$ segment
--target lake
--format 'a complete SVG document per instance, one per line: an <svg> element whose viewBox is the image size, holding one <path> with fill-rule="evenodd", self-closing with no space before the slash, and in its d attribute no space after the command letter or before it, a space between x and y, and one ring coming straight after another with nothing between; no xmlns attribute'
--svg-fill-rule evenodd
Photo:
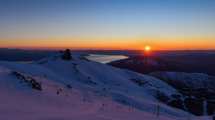
<svg viewBox="0 0 215 120"><path fill-rule="evenodd" d="M128 57L123 55L103 55L95 54L91 54L85 58L87 58L87 59L101 63L102 63L106 64L111 62L114 61L125 59L129 58Z"/></svg>

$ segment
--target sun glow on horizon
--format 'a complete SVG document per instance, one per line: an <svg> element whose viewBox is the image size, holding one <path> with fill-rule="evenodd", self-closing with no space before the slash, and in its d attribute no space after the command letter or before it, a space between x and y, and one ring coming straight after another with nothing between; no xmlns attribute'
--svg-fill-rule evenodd
<svg viewBox="0 0 215 120"><path fill-rule="evenodd" d="M151 51L151 47L152 46L146 45L144 49L146 52L147 52Z"/></svg>

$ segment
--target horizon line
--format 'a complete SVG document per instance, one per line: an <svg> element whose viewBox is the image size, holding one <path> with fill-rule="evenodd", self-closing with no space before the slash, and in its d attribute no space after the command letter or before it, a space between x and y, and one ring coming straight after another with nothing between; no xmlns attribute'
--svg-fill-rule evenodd
<svg viewBox="0 0 215 120"><path fill-rule="evenodd" d="M0 49L9 49L14 50L12 49L19 50L55 50L53 51L58 50L60 50L69 49L73 51L145 51L142 49L119 49L103 48L69 48L65 47L59 48L48 48L44 47L43 49L43 47L41 48L37 47L39 48L35 47L36 48L25 47L17 47L19 48L15 47L0 47ZM158 51L215 51L215 48L210 48L212 49L161 49L151 50L155 52Z"/></svg>

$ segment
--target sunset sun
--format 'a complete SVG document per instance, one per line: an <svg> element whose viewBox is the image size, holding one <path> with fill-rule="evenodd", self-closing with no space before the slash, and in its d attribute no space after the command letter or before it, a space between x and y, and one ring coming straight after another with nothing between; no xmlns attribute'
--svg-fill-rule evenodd
<svg viewBox="0 0 215 120"><path fill-rule="evenodd" d="M144 50L148 52L149 51L151 51L151 47L148 45L146 46L145 46Z"/></svg>

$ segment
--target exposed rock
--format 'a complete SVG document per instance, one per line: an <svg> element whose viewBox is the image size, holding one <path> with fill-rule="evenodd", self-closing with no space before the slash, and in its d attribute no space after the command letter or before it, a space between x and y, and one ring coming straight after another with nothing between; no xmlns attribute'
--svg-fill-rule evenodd
<svg viewBox="0 0 215 120"><path fill-rule="evenodd" d="M21 73L14 71L11 73L16 76L20 81L21 79L21 82L25 82L26 83L33 89L37 90L42 91L42 86L40 82L37 82L37 80L29 76L27 76Z"/></svg>

